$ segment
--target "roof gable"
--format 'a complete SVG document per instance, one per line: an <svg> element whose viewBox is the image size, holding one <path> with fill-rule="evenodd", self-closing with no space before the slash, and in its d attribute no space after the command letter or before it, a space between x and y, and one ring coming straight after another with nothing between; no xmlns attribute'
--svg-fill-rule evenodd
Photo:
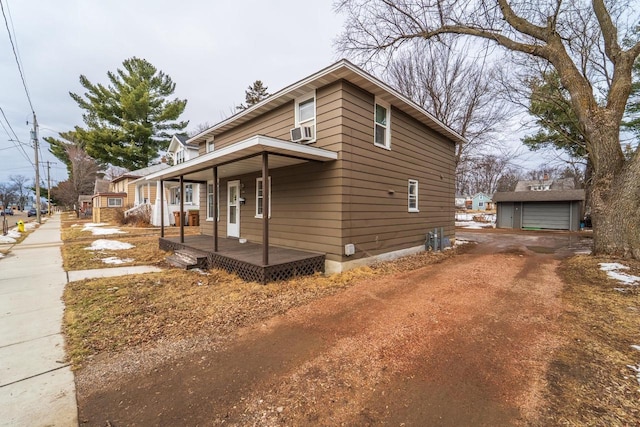
<svg viewBox="0 0 640 427"><path fill-rule="evenodd" d="M199 145L214 136L241 125L258 116L293 101L300 96L336 81L344 80L371 93L377 97L399 109L454 142L466 142L463 137L441 122L421 107L388 85L345 59L342 59L336 63L275 93L262 101L240 112L196 135L189 139L189 143Z"/></svg>

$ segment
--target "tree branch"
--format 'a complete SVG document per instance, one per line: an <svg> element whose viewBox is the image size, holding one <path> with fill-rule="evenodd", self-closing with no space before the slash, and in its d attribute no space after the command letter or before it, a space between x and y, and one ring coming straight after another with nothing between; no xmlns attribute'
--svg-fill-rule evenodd
<svg viewBox="0 0 640 427"><path fill-rule="evenodd" d="M592 3L595 14L601 28L605 46L605 52L608 58L615 64L620 53L620 47L617 40L618 34L616 27L612 21L609 13L607 10L603 0L593 0Z"/></svg>
<svg viewBox="0 0 640 427"><path fill-rule="evenodd" d="M548 41L548 28L537 26L522 18L517 15L506 0L498 0L499 6L504 17L508 24L518 31L542 41Z"/></svg>

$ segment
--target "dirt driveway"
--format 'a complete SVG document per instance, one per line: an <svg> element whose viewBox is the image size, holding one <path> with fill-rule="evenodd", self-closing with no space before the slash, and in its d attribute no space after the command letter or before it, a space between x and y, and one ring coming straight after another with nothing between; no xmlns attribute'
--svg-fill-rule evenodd
<svg viewBox="0 0 640 427"><path fill-rule="evenodd" d="M569 253L566 233L535 238L525 234L473 233L457 236L484 242L445 262L413 271L361 282L337 294L290 311L267 322L244 329L220 349L191 352L171 362L154 367L151 375L125 374L118 380L79 391L80 419L86 425L106 426L193 425L332 425L501 426L528 424L534 418L545 383L545 373L552 351L560 344L555 321L562 311L559 295L563 283L556 274L559 257Z"/></svg>

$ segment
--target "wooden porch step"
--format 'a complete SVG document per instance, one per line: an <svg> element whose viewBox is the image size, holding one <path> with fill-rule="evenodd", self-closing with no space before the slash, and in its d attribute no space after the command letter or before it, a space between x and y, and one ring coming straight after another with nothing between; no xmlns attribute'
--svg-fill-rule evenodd
<svg viewBox="0 0 640 427"><path fill-rule="evenodd" d="M181 249L176 251L166 259L168 263L176 267L185 269L187 270L195 268L206 268L207 262L207 256L205 253L201 252L191 249Z"/></svg>

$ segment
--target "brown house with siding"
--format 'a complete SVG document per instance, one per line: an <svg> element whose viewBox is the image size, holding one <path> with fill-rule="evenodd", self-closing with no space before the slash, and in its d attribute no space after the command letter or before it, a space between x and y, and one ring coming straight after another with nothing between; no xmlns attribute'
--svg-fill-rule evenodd
<svg viewBox="0 0 640 427"><path fill-rule="evenodd" d="M424 250L427 232L442 226L447 237L454 236L454 145L463 139L420 107L387 85L344 59L334 64L274 94L257 104L192 137L188 142L199 146L199 157L145 177L150 180L200 183L200 236L182 236L178 239L161 239L161 246L169 249L196 248L206 253L209 266L219 266L243 274L239 261L252 263L264 271L281 262L287 264L300 253L324 260L321 270L331 273L383 259L388 259ZM276 280L290 273L267 273L258 280ZM251 246L260 254L258 258L245 256ZM292 273L311 272L297 263Z"/></svg>

